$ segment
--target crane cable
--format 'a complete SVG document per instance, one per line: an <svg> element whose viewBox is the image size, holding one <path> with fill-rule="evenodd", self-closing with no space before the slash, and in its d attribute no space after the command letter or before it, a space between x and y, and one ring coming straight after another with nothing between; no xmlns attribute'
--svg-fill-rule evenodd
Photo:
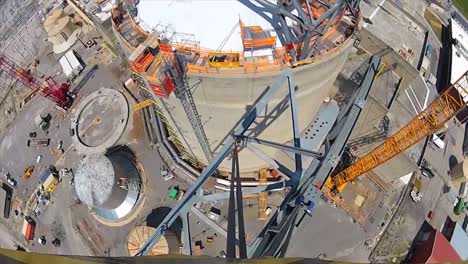
<svg viewBox="0 0 468 264"><path fill-rule="evenodd" d="M225 45L232 35L239 25L239 24L237 21L234 26L223 41L221 43L219 47L218 47L216 51L218 52L221 51L221 50Z"/></svg>

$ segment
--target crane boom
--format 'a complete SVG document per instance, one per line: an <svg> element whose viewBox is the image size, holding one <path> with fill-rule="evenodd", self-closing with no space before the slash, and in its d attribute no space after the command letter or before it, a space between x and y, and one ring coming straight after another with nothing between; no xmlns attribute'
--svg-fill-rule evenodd
<svg viewBox="0 0 468 264"><path fill-rule="evenodd" d="M468 70L450 87L437 98L425 109L407 124L384 142L374 150L367 154L347 168L335 175L328 178L325 184L333 193L339 192L340 188L347 183L355 179L361 175L375 168L414 145L424 138L436 132L442 125L448 121L463 109L464 109L468 101Z"/></svg>
<svg viewBox="0 0 468 264"><path fill-rule="evenodd" d="M71 95L69 95L69 83L63 83L59 85L55 80L50 77L42 81L40 80L29 71L24 69L12 59L7 56L3 54L0 54L0 73L5 73L5 75L13 79L17 80L30 89L35 93L37 93L46 98L47 98L55 103L60 107L66 109L71 106L73 99Z"/></svg>

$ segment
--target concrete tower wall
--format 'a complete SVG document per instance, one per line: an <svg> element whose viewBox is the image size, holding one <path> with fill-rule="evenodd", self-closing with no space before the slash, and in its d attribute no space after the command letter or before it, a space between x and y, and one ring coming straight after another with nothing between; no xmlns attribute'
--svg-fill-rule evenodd
<svg viewBox="0 0 468 264"><path fill-rule="evenodd" d="M133 163L129 159L118 154L114 155L110 155L106 157L111 161L115 174L115 183L109 198L101 207L107 209L114 209L123 203L126 198L128 194L128 191L123 189L118 186L118 182L119 178L125 178L129 180L133 178L138 178L138 173Z"/></svg>
<svg viewBox="0 0 468 264"><path fill-rule="evenodd" d="M188 76L191 86L197 87L192 90L197 109L204 124L204 128L213 151L217 152L220 148L223 140L240 119L247 111L249 106L253 104L280 73L250 75L246 74L238 75L220 75L192 74ZM323 57L320 61L294 69L294 79L298 88L296 92L299 109L298 117L301 130L305 128L313 119L325 97L329 95L332 85L345 62L352 47L353 39L348 39L338 52ZM258 121L268 123L275 120L271 125L260 125L253 135L260 133L258 137L276 142L283 143L290 141L292 137L292 128L289 108L284 106L288 106L287 89L285 86L275 97L268 106L266 115L269 120L258 117ZM193 153L195 157L202 162L206 162L205 157L179 100L172 94L169 98L163 100L166 106L163 110L172 122L174 128L188 151ZM268 166L265 162L249 151L245 149L239 155L240 160L241 172L245 173L249 172L256 173L259 168ZM230 171L230 161L224 161L220 169ZM272 149L266 148L263 151L272 155L280 154ZM284 109L278 113L275 108Z"/></svg>

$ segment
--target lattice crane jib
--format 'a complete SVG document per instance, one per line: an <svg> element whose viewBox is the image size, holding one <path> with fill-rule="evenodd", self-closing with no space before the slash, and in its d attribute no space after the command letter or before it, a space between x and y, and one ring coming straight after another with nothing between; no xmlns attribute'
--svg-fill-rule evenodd
<svg viewBox="0 0 468 264"><path fill-rule="evenodd" d="M336 194L342 186L363 174L379 166L417 143L424 138L434 133L449 120L466 107L468 99L468 72L465 72L457 81L437 98L425 109L405 126L375 149L344 170L333 176L328 178L326 182L326 187Z"/></svg>
<svg viewBox="0 0 468 264"><path fill-rule="evenodd" d="M42 81L38 78L29 70L27 70L22 67L15 61L4 54L0 54L0 71L2 73L10 78L18 80L22 84L34 92L54 102L60 107L66 109L72 105L73 99L69 92L69 84L67 83L58 84L53 78L49 77Z"/></svg>

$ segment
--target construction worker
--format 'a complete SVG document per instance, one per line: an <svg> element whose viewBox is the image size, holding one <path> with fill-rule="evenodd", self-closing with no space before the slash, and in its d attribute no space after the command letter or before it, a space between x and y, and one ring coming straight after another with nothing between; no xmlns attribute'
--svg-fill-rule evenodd
<svg viewBox="0 0 468 264"><path fill-rule="evenodd" d="M291 64L292 62L292 58L290 54L288 53L287 52L284 59L284 63L287 64Z"/></svg>

